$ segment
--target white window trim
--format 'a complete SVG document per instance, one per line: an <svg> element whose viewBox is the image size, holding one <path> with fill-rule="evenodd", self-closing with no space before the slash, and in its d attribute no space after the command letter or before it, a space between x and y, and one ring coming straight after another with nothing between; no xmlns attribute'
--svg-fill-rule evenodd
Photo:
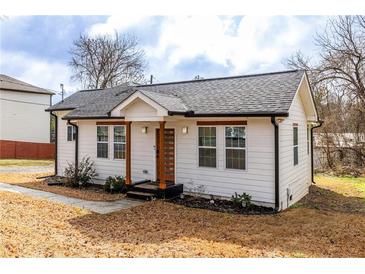
<svg viewBox="0 0 365 274"><path fill-rule="evenodd" d="M297 128L297 145L294 144L294 135L293 136L292 138L293 142L292 150L293 152L293 166L299 166L299 125L297 124L292 126L292 130L293 134L294 134L294 128ZM296 164L295 162L295 157L294 148L297 147L298 160Z"/></svg>
<svg viewBox="0 0 365 274"><path fill-rule="evenodd" d="M219 136L218 131L219 127L215 126L207 125L205 126L197 126L197 167L200 169L206 169L210 170L214 169L218 169L218 134ZM199 143L199 128L205 128L207 127L211 127L216 128L216 145L215 147L211 146L200 146ZM215 148L216 152L216 167L214 167L200 166L199 161L199 148Z"/></svg>
<svg viewBox="0 0 365 274"><path fill-rule="evenodd" d="M109 129L110 127L106 125L97 125L96 130L96 158L99 159L105 159L103 160L109 159L110 155L110 149L109 140L110 140L109 136L110 134ZM99 141L98 138L97 133L98 127L107 127L108 139L107 141ZM108 149L108 153L107 157L98 157L98 154L97 147L99 143L103 143L105 144L106 142ZM114 151L113 152L114 154Z"/></svg>
<svg viewBox="0 0 365 274"><path fill-rule="evenodd" d="M124 144L125 146L125 151L126 149L126 126L124 125L114 125L112 128L112 132L113 140L112 144L113 150L112 149L113 153L113 160L118 161L124 161L127 159L125 158L115 158L114 147L115 147L114 144ZM114 128L117 127L123 127L124 129L125 137L125 141L123 142L117 142L113 139L115 138L114 132ZM125 157L126 155L126 150L125 152Z"/></svg>
<svg viewBox="0 0 365 274"><path fill-rule="evenodd" d="M310 155L310 136L311 138L310 133L311 129L310 124L307 124L307 133L306 131L307 138L306 136L307 140L307 155Z"/></svg>
<svg viewBox="0 0 365 274"><path fill-rule="evenodd" d="M228 126L224 126L223 132L224 140L223 138L224 146L224 153L223 151L224 159L224 166L226 170L233 171L238 171L236 172L243 171L247 171L247 126L241 125L234 126L230 126L226 125ZM245 135L244 140L245 138L245 146L244 148L238 147L227 147L226 144L226 128L230 128L228 127L243 127L244 129ZM227 168L226 157L226 149L234 149L245 150L245 168L243 169L241 169Z"/></svg>
<svg viewBox="0 0 365 274"><path fill-rule="evenodd" d="M75 141L75 129L76 131L75 127L71 125L67 125L66 136L66 138L67 142L71 142ZM71 128L71 140L68 139L68 129Z"/></svg>

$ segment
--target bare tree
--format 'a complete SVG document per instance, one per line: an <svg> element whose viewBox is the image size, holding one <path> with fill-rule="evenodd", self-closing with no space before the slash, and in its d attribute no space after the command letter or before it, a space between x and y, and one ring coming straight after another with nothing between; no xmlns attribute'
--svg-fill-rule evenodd
<svg viewBox="0 0 365 274"><path fill-rule="evenodd" d="M352 164L356 163L360 167L365 167L365 143L361 140L365 135L365 37L365 16L341 16L329 19L326 28L315 36L315 41L319 51L319 57L316 63L312 63L310 58L304 56L300 51L294 54L287 62L289 68L296 68L308 70L309 77L314 94L320 116L325 119L325 124L317 131L321 133L321 140L324 153L327 159L327 163L331 169L336 169L338 165L342 165L347 164L343 156L350 153L355 159Z"/></svg>
<svg viewBox="0 0 365 274"><path fill-rule="evenodd" d="M78 80L83 84L85 88L102 89L115 86L127 82L138 82L144 79L143 73L146 63L144 59L144 51L138 47L138 43L136 37L131 35L120 35L116 31L114 35L101 35L94 37L86 35L80 35L79 39L75 40L70 51L71 57L70 65L74 73L72 77L73 80Z"/></svg>

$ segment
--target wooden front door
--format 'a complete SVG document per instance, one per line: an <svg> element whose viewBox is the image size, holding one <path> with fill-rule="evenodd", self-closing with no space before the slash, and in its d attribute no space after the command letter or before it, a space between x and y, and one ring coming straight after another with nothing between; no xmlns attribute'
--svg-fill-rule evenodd
<svg viewBox="0 0 365 274"><path fill-rule="evenodd" d="M165 129L164 140L164 155L165 161L164 160L165 181L168 183L174 183L175 181L175 133L174 129ZM160 178L160 166L159 162L160 150L160 142L159 144L160 130L156 128L156 165L157 179L159 182Z"/></svg>

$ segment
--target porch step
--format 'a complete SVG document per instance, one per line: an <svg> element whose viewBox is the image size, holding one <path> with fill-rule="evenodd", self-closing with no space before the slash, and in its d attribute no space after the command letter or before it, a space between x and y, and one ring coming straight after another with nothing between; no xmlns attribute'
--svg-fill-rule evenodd
<svg viewBox="0 0 365 274"><path fill-rule="evenodd" d="M139 199L148 200L152 200L155 196L155 194L151 193L135 191L129 191L125 194L127 194L127 197Z"/></svg>
<svg viewBox="0 0 365 274"><path fill-rule="evenodd" d="M150 182L145 183L136 185L132 185L130 189L130 191L141 192L145 193L156 194L157 193L159 189L158 185Z"/></svg>

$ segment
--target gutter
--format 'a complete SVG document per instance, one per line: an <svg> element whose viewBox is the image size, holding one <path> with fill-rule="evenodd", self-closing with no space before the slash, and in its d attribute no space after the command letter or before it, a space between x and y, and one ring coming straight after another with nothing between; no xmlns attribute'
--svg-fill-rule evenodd
<svg viewBox="0 0 365 274"><path fill-rule="evenodd" d="M68 120L68 121L72 119L75 120L88 120L103 119L107 120L120 119L118 120L122 119L123 121L124 117L117 117L101 116L92 116L88 117L82 116L76 116L66 117L68 116L64 117L63 116L62 120Z"/></svg>
<svg viewBox="0 0 365 274"><path fill-rule="evenodd" d="M77 125L73 123L70 122L70 120L67 120L67 124L75 127L76 131L75 144L75 170L78 170L78 144L79 140L78 136L79 138L78 132L79 134L79 129ZM76 171L75 174L76 176Z"/></svg>
<svg viewBox="0 0 365 274"><path fill-rule="evenodd" d="M290 115L286 112L275 113L263 112L248 112L246 113L242 112L222 113L196 113L193 111L168 111L168 115L170 116L177 115L183 115L186 117L273 117L271 116L280 117L287 117Z"/></svg>
<svg viewBox="0 0 365 274"><path fill-rule="evenodd" d="M73 110L76 108L49 108L45 110L46 112L59 111Z"/></svg>
<svg viewBox="0 0 365 274"><path fill-rule="evenodd" d="M323 121L318 120L317 123L320 123L317 126L311 127L311 179L313 184L315 184L314 179L314 171L313 154L313 129L321 127L323 123Z"/></svg>
<svg viewBox="0 0 365 274"><path fill-rule="evenodd" d="M273 124L274 128L274 144L275 150L274 148L275 174L275 211L278 211L279 209L279 127L276 121L276 116L271 116L271 123Z"/></svg>
<svg viewBox="0 0 365 274"><path fill-rule="evenodd" d="M58 172L58 116L56 115L51 111L50 114L52 116L55 118L55 172L54 176L57 176Z"/></svg>

